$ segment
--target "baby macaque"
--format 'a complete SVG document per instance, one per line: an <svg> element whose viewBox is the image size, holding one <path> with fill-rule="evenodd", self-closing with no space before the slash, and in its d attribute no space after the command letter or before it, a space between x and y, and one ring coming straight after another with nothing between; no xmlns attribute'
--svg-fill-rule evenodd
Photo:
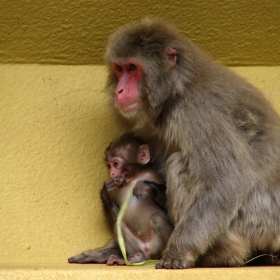
<svg viewBox="0 0 280 280"><path fill-rule="evenodd" d="M109 169L111 179L105 182L104 186L101 193L102 199L113 221L116 225L117 216L129 189L133 187L132 180L137 182L136 183L125 214L121 223L121 229L125 245L128 261L132 263L140 262L152 259L159 259L172 231L172 227L164 208L165 204L165 186L161 178L159 170L157 166L151 163L151 159L149 146L145 144L139 139L130 134L124 134L109 145L105 152L105 161ZM87 251L68 260L72 263L102 263L106 262L108 266L116 264L122 265L125 264L115 237L108 244L101 248Z"/></svg>

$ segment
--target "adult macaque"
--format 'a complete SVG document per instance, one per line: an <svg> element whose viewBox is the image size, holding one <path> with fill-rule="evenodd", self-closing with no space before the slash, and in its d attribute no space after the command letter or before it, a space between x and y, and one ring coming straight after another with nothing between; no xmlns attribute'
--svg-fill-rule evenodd
<svg viewBox="0 0 280 280"><path fill-rule="evenodd" d="M210 59L195 45L181 36L175 28L159 20L146 19L139 24L124 27L114 33L110 38L105 58L109 66L108 88L114 95L115 103L121 114L134 122L136 132L143 137L147 137L151 134L158 136L160 149L166 149L167 165L167 202L169 215L175 227L161 259L155 268L186 268L196 266L237 266L260 253L278 254L280 247L280 118L259 91L243 79ZM149 125L150 132L146 133Z"/></svg>
<svg viewBox="0 0 280 280"><path fill-rule="evenodd" d="M122 233L124 240L128 260L132 263L145 261L151 259L159 259L170 235L172 231L172 227L164 209L165 203L165 187L157 167L150 162L150 154L149 147L139 139L130 134L125 134L111 143L105 152L105 161L109 169L111 179L105 182L104 186L101 193L102 199L115 224L121 206L129 189L133 187L132 180L137 181L131 197L124 217L121 224ZM100 263L106 262L109 265L118 264L122 265L125 264L115 237L107 244L103 247L94 250L90 250L69 259L69 262L87 263L91 262Z"/></svg>

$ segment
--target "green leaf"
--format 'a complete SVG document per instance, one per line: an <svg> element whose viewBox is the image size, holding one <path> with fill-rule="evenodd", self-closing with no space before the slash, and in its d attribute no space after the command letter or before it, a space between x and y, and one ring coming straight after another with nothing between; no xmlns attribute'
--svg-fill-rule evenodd
<svg viewBox="0 0 280 280"><path fill-rule="evenodd" d="M131 186L128 191L124 200L123 205L122 205L117 218L117 237L119 245L126 265L130 266L134 266L153 265L157 265L155 264L159 261L155 260L148 260L143 262L137 263L130 263L127 258L125 246L124 241L122 234L121 227L121 222L124 216L128 206L130 199L132 195L133 190L136 184L136 180L135 182L134 180L130 182Z"/></svg>

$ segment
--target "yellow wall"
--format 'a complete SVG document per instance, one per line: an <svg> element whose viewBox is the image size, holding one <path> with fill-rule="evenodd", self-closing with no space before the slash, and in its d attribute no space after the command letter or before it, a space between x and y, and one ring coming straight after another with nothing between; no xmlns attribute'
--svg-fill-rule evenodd
<svg viewBox="0 0 280 280"><path fill-rule="evenodd" d="M103 62L102 58L108 35L120 25L148 16L155 16L162 17L178 25L184 34L188 36L216 59L228 65L280 65L280 23L279 19L280 9L280 0L202 0L198 1L192 0L143 0L139 1L123 0L61 0L57 1L43 0L0 0L0 62L9 63L19 62L24 63L79 64L99 64Z"/></svg>
<svg viewBox="0 0 280 280"><path fill-rule="evenodd" d="M0 242L1 246L0 263L38 263L43 262L66 263L67 258L83 250L99 246L109 239L110 234L102 214L99 192L107 175L107 170L103 162L103 151L110 141L126 129L109 104L109 95L103 91L107 70L102 66L0 65L0 218ZM261 89L280 112L280 67L241 67L233 69L250 80Z"/></svg>
<svg viewBox="0 0 280 280"><path fill-rule="evenodd" d="M57 279L62 275L67 275L68 279L84 279L92 274L90 268L83 266L67 265L67 258L83 250L99 246L109 239L111 232L104 220L99 194L104 181L107 177L107 170L103 163L103 151L112 139L128 129L128 125L119 118L112 108L109 97L104 91L106 72L102 59L108 35L118 26L147 15L164 17L178 25L182 31L216 59L228 65L249 65L249 67L236 67L232 69L241 74L262 90L280 113L280 2L275 0L257 1L230 1L218 0L208 1L173 0L148 1L78 0L45 1L1 0L0 6L0 194L0 279L12 279L17 276L23 279L39 279L35 269L17 268L9 266L14 263L22 265L54 263L66 265L60 271L51 269L40 275L46 279ZM132 279L130 273L138 269L122 271L117 268L109 270L100 270L98 276L116 280L116 275L125 275L125 279ZM247 275L248 270L227 271L229 279L235 279L240 275ZM268 270L249 270L254 279L264 279L263 274ZM210 270L212 279L223 279L223 270ZM204 278L204 270L200 273L194 270L187 279ZM75 268L71 277L63 272L65 268ZM75 276L78 268L84 274ZM174 277L182 276L179 271ZM142 274L147 279L147 271Z"/></svg>
<svg viewBox="0 0 280 280"><path fill-rule="evenodd" d="M118 122L113 110L109 106L108 96L103 91L104 86L105 72L104 66L53 66L31 65L0 65L0 187L1 191L0 200L0 241L1 247L0 262L59 261L66 261L67 257L83 249L104 243L108 238L108 232L103 233L105 227L100 204L99 193L107 173L103 160L103 152L105 148L113 138L124 130L124 126Z"/></svg>

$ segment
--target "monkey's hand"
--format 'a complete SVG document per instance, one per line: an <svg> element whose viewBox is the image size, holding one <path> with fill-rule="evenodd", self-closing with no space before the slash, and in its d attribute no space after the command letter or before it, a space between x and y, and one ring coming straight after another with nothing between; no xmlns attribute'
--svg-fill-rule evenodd
<svg viewBox="0 0 280 280"><path fill-rule="evenodd" d="M151 193L151 189L149 185L147 185L144 181L141 181L137 182L133 190L133 195L137 198L139 199L144 196Z"/></svg>
<svg viewBox="0 0 280 280"><path fill-rule="evenodd" d="M123 178L121 177L117 177L110 179L106 181L105 182L106 189L109 194L112 192L117 190L123 186L125 182Z"/></svg>

